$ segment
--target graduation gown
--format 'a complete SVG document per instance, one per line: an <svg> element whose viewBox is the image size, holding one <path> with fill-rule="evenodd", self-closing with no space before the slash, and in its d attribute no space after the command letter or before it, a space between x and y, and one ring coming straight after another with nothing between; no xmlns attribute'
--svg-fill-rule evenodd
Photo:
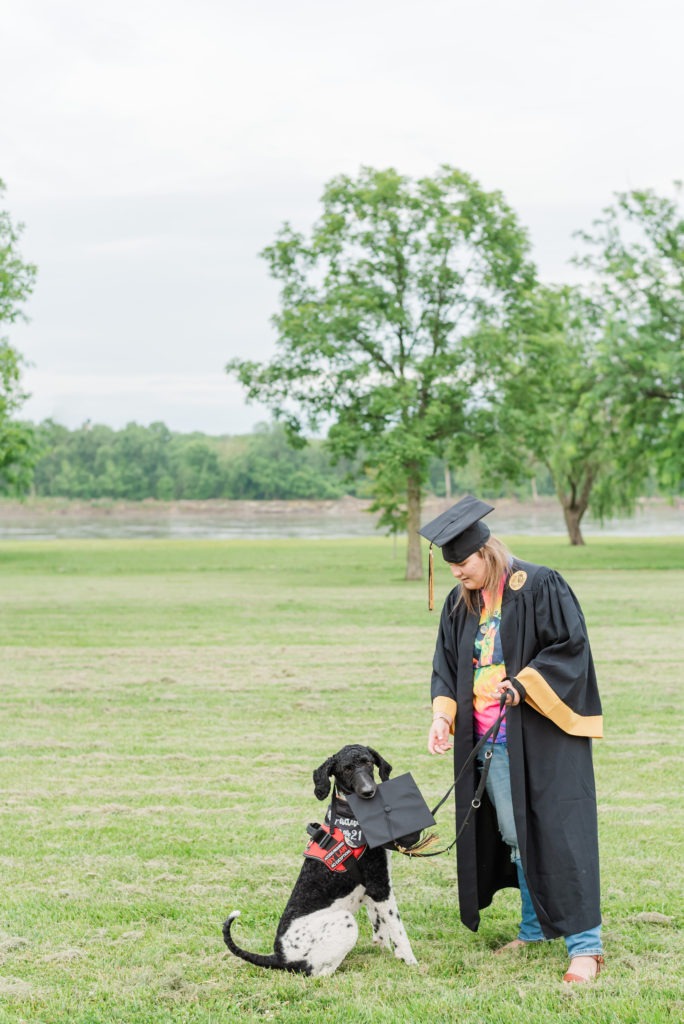
<svg viewBox="0 0 684 1024"><path fill-rule="evenodd" d="M596 803L591 747L592 737L602 737L601 707L585 622L575 595L562 577L550 569L515 559L503 593L500 633L507 676L519 679L527 693L518 706L508 708L506 721L514 815L523 870L543 933L549 938L575 934L600 924L599 866ZM473 648L480 617L455 604L460 588L456 587L448 596L443 607L433 665L432 686L433 707L454 714L454 775L458 774L473 747ZM493 805L486 797L457 844L458 887L461 921L475 932L479 925L481 909L489 905L497 889L518 885L515 867L510 860L510 849L500 837ZM472 764L456 788L456 826L459 830L476 788L479 769Z"/></svg>

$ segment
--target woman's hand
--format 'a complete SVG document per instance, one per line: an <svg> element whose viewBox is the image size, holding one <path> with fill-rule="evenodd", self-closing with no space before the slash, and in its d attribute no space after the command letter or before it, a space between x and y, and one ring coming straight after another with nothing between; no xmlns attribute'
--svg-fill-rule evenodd
<svg viewBox="0 0 684 1024"><path fill-rule="evenodd" d="M444 717L436 717L433 721L429 732L428 741L428 751L432 754L442 754L452 748L452 744L450 741L450 726Z"/></svg>
<svg viewBox="0 0 684 1024"><path fill-rule="evenodd" d="M504 679L496 688L494 692L494 696L496 700L500 700L503 694L506 693L506 698L505 702L506 706L517 706L520 702L520 694L512 685L509 679Z"/></svg>

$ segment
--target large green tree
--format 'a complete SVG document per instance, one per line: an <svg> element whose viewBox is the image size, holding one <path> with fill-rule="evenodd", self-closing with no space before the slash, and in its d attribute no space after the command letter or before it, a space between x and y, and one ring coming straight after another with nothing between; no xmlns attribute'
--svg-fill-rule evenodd
<svg viewBox="0 0 684 1024"><path fill-rule="evenodd" d="M18 491L26 487L30 479L30 468L36 456L33 432L29 426L16 420L16 415L27 397L21 382L23 363L21 356L3 333L6 325L10 325L23 316L22 305L33 289L36 272L35 266L24 261L17 247L23 225L13 223L8 212L0 208L0 488ZM0 179L0 204L3 200L5 191L4 183Z"/></svg>
<svg viewBox="0 0 684 1024"><path fill-rule="evenodd" d="M472 177L451 167L443 167L434 176L413 181L393 170L362 169L357 177L339 176L325 187L320 218L307 238L285 223L275 242L263 252L274 278L281 283L280 312L273 318L277 331L276 356L268 363L234 359L226 367L246 388L248 397L268 406L296 439L306 430L329 426L328 443L334 456L351 458L360 451L374 477L376 504L389 528L408 530L407 579L423 576L418 532L422 498L431 459L449 444L454 457L462 457L469 445L468 417L487 381L472 338L485 324L503 328L515 317L520 300L535 279L526 234L500 193L484 191Z"/></svg>
<svg viewBox="0 0 684 1024"><path fill-rule="evenodd" d="M593 284L586 289L591 302L590 317L601 336L601 354L605 367L599 386L621 412L622 428L630 443L624 446L623 470L638 462L654 468L662 487L672 493L679 493L684 475L684 218L680 202L681 187L677 185L673 197L657 195L653 190L636 190L617 194L614 203L603 212L590 231L580 234L587 248L576 261L592 272Z"/></svg>
<svg viewBox="0 0 684 1024"><path fill-rule="evenodd" d="M480 343L486 359L494 368L500 386L490 392L479 410L479 442L493 478L516 480L533 475L541 464L548 472L562 508L571 545L584 544L581 522L588 509L600 519L621 511L631 511L649 473L648 461L628 458L633 448L630 432L625 427L626 408L614 397L621 371L606 356L604 339L593 320L591 306L576 288L539 287L521 312L516 329L516 345L502 347L498 332L483 335Z"/></svg>
<svg viewBox="0 0 684 1024"><path fill-rule="evenodd" d="M481 443L489 454L489 465L511 480L522 477L536 462L547 468L561 503L571 543L582 544L581 521L588 509L600 519L618 512L631 512L640 493L655 473L661 486L672 493L680 492L684 467L684 222L677 200L646 190L619 194L589 231L578 234L586 246L576 262L591 273L579 288L539 288L516 320L517 344L501 347L498 332L484 332L480 343L487 362L494 366L500 387L489 395L482 409Z"/></svg>

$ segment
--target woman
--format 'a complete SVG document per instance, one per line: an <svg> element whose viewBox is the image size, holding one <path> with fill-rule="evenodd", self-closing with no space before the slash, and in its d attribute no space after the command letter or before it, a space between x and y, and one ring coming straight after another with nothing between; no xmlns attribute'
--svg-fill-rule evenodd
<svg viewBox="0 0 684 1024"><path fill-rule="evenodd" d="M456 777L479 739L497 719L504 694L508 712L493 743L490 737L455 787L457 831L468 814L486 751L492 754L482 807L473 813L457 844L458 886L461 920L474 931L479 927L479 910L489 905L497 889L512 885L521 891L522 919L518 935L502 949L514 951L531 943L563 936L571 962L563 981L586 982L599 973L602 957L596 805L592 760L592 737L602 736L601 708L584 618L576 598L563 578L551 569L515 559L481 520L494 508L469 495L419 531L438 546L459 584L449 594L443 607L433 664L432 689L433 718L427 744L431 754L443 754L453 746Z"/></svg>

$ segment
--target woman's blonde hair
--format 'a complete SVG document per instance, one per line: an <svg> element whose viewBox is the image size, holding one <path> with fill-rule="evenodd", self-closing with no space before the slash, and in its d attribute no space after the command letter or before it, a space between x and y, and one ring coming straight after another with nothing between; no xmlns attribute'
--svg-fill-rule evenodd
<svg viewBox="0 0 684 1024"><path fill-rule="evenodd" d="M505 545L497 537L491 536L477 553L485 560L486 572L482 589L496 594L503 578L509 570L513 559L512 555ZM472 614L480 612L481 606L480 591L469 590L461 584L457 605L463 602L468 612Z"/></svg>

